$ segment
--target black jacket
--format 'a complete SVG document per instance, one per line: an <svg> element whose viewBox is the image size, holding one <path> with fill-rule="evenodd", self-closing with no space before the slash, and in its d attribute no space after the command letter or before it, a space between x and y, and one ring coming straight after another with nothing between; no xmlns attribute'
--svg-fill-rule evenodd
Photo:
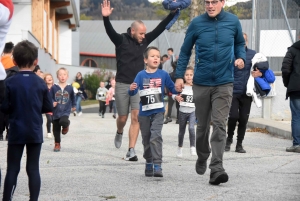
<svg viewBox="0 0 300 201"><path fill-rule="evenodd" d="M158 26L152 31L146 34L144 39L142 43L138 43L135 39L131 37L131 30L132 29L128 28L127 33L119 34L114 30L110 22L108 17L103 17L104 25L107 33L109 37L114 44L116 48L117 69L116 78L116 82L126 83L127 84L131 84L134 80L134 79L138 72L144 69L144 64L143 55L144 51L152 41L156 39L165 29L165 28L172 19L174 15L170 13L164 20L160 22Z"/></svg>
<svg viewBox="0 0 300 201"><path fill-rule="evenodd" d="M19 67L17 66L13 66L15 67L12 67L8 69L6 69L6 73L7 75L5 79L0 81L0 105L4 99L5 93L5 81L7 79L12 76L19 72Z"/></svg>
<svg viewBox="0 0 300 201"><path fill-rule="evenodd" d="M247 87L247 83L249 78L252 65L252 59L256 53L255 51L246 47L245 50L246 50L246 54L245 67L242 69L234 68L234 74L233 93L236 94L246 94Z"/></svg>
<svg viewBox="0 0 300 201"><path fill-rule="evenodd" d="M283 83L287 90L286 98L287 98L292 95L296 95L300 97L300 41L296 41L291 47L289 47L287 52L283 60L281 69L282 73Z"/></svg>

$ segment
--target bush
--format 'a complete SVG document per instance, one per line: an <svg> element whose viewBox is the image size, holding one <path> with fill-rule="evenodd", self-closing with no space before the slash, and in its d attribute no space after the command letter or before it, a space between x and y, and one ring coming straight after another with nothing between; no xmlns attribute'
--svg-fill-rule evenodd
<svg viewBox="0 0 300 201"><path fill-rule="evenodd" d="M85 73L84 78L86 85L86 89L91 93L88 93L89 98L91 99L95 99L95 97L98 87L99 89L100 83L101 81L105 81L105 69L97 69L91 74L86 74Z"/></svg>

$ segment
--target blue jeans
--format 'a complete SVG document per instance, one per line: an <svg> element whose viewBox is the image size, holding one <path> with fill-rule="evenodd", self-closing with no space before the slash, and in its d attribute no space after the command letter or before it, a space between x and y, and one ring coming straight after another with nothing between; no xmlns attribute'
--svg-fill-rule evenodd
<svg viewBox="0 0 300 201"><path fill-rule="evenodd" d="M296 98L291 98L290 96L290 107L292 115L291 127L292 131L293 143L294 147L296 145L300 145L300 99Z"/></svg>
<svg viewBox="0 0 300 201"><path fill-rule="evenodd" d="M76 95L76 112L78 113L82 111L81 106L82 97L80 95Z"/></svg>

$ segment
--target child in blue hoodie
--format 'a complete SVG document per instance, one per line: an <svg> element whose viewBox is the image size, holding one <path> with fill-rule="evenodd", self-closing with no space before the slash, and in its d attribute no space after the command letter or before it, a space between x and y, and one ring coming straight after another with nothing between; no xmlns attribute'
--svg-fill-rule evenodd
<svg viewBox="0 0 300 201"><path fill-rule="evenodd" d="M65 68L60 68L57 72L57 77L59 81L59 83L58 84L54 84L50 90L50 92L53 103L54 110L53 111L53 133L55 141L55 145L54 150L56 152L60 151L61 147L60 142L61 142L61 138L60 133L64 134L65 136L69 130L70 121L69 120L69 116L71 112L76 110L75 93L74 95L73 87L69 84L67 84L68 74L68 70Z"/></svg>
<svg viewBox="0 0 300 201"><path fill-rule="evenodd" d="M15 190L24 148L26 144L26 156L27 154L26 170L28 175L29 183L30 200L38 200L40 190L41 182L39 170L39 161L42 143L43 143L43 122L42 113L52 112L53 108L51 98L45 82L32 71L37 64L38 49L35 45L28 41L22 41L15 46L13 53L14 62L19 68L19 72L5 81L5 98L1 107L2 112L8 114L10 127L9 132L7 154L7 170L4 185L3 200L11 200Z"/></svg>
<svg viewBox="0 0 300 201"><path fill-rule="evenodd" d="M134 83L131 84L128 92L130 96L134 96L135 94L139 92L140 98L140 107L138 120L139 120L140 127L143 141L144 151L143 157L144 157L146 161L145 176L163 177L161 165L162 161L162 137L161 133L164 120L164 111L165 113L163 94L165 86L166 86L172 94L177 94L174 84L167 72L162 70L158 69L160 62L160 53L158 48L154 47L148 47L144 53L144 61L146 65L146 69L139 72L135 78Z"/></svg>

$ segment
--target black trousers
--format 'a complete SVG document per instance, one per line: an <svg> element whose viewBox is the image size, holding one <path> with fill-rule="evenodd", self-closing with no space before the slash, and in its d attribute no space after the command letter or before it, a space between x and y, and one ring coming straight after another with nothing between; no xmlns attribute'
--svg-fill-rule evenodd
<svg viewBox="0 0 300 201"><path fill-rule="evenodd" d="M52 119L52 115L50 114L45 114L47 119L46 128L47 126L47 133L51 133L51 127Z"/></svg>
<svg viewBox="0 0 300 201"><path fill-rule="evenodd" d="M178 119L179 113L179 105L178 101L174 100L173 100L172 96L168 96L168 106L167 117L171 118L172 110L173 105L175 101L177 112L176 119Z"/></svg>
<svg viewBox="0 0 300 201"><path fill-rule="evenodd" d="M106 104L105 106L106 102L104 101L99 101L99 114L100 112L103 116L105 114L106 110Z"/></svg>
<svg viewBox="0 0 300 201"><path fill-rule="evenodd" d="M55 143L60 143L61 141L61 127L65 128L69 126L70 125L69 116L62 116L61 118L53 120L53 134L55 139Z"/></svg>
<svg viewBox="0 0 300 201"><path fill-rule="evenodd" d="M238 142L242 142L244 138L246 130L248 120L251 107L252 99L252 97L248 96L245 94L233 94L232 102L229 115L228 124L228 131L227 129L228 138L232 140L236 126L237 121L238 123L237 138Z"/></svg>
<svg viewBox="0 0 300 201"><path fill-rule="evenodd" d="M9 116L6 114L5 114L0 111L0 135L4 133L2 132L5 131L5 128L8 134L9 124L9 120L8 122Z"/></svg>
<svg viewBox="0 0 300 201"><path fill-rule="evenodd" d="M9 144L7 150L7 171L4 183L3 201L11 201L17 184L17 179L20 169L21 161L25 144ZM30 201L37 201L40 193L41 181L39 169L39 162L42 143L36 143L34 144L26 144L27 157L26 168L27 176L28 174L29 183Z"/></svg>

